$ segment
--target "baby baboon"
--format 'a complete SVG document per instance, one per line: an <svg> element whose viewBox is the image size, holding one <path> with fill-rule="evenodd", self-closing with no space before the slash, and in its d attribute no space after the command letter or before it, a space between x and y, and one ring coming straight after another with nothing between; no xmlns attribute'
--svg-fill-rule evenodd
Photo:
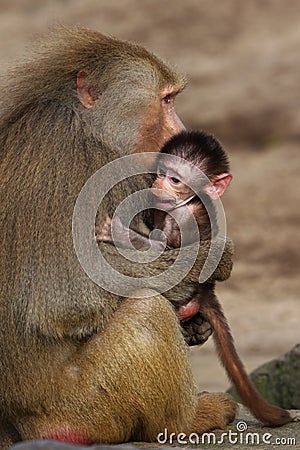
<svg viewBox="0 0 300 450"><path fill-rule="evenodd" d="M204 132L190 132L184 131L169 140L163 147L157 158L157 176L152 188L152 192L155 198L154 205L161 209L154 210L153 219L153 228L161 230L166 238L166 243L169 248L174 248L195 242L197 238L189 224L191 212L196 220L200 236L200 242L211 239L211 228L218 226L215 211L213 207L213 200L223 195L231 181L232 177L229 172L229 161L224 149L214 137ZM255 416L264 423L273 426L280 426L293 420L287 411L269 404L259 394L251 382L236 351L230 329L219 302L214 292L215 282L206 282L197 285L188 302L181 303L174 302L178 317L180 321L187 321L200 312L213 327L215 344L221 361L242 400ZM117 226L116 239L119 244L125 245L124 237L129 232L130 239L136 245L149 247L149 239L123 227L121 221L117 218ZM110 218L107 218L104 234L98 238L111 240ZM189 186L189 181L197 176L197 194ZM164 243L151 240L152 247L160 249ZM180 216L183 233L176 221L176 216ZM193 171L193 165L205 175L199 178L199 171ZM205 205L209 205L210 218Z"/></svg>

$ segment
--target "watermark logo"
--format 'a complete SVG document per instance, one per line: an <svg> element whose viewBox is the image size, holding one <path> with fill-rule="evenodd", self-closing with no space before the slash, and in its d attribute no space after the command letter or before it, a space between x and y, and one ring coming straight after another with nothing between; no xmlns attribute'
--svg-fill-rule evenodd
<svg viewBox="0 0 300 450"><path fill-rule="evenodd" d="M196 433L192 433L188 435L184 433L169 433L166 427L163 432L159 433L157 437L157 443L165 445L171 445L175 444L184 445L218 445L223 444L255 446L259 445L286 446L296 446L296 439L293 437L274 437L270 432L261 433L250 431L246 422L240 420L236 425L236 431L231 429L218 435L213 432L207 432L200 435Z"/></svg>
<svg viewBox="0 0 300 450"><path fill-rule="evenodd" d="M247 423L243 421L239 421L236 426L237 431L241 432L241 433L246 431L248 428L248 427Z"/></svg>
<svg viewBox="0 0 300 450"><path fill-rule="evenodd" d="M157 275L142 278L126 275L117 267L121 265L130 267L130 263L148 264L149 270L151 276L151 263L157 260L165 249L166 239L162 239L162 247L160 251L153 250L152 246L146 251L141 251L134 249L128 236L128 245L120 247L116 242L115 249L109 244L98 245L95 238L95 219L100 204L112 195L111 191L121 182L131 182L132 177L157 173L153 168L157 153L150 152L125 156L109 163L100 169L86 182L77 199L73 214L72 231L75 251L82 267L89 277L102 288L119 296L128 296L132 291L142 288L154 288L158 293L162 293L174 287L186 276L195 263L199 250L199 237L198 226L194 217L187 205L180 207L185 209L185 216L189 214L188 220L182 220L182 215L178 214L179 209L167 212L177 220L183 242L187 241L191 233L198 237L192 245L181 246L177 258L171 266ZM226 226L226 220L223 205L218 197L213 203L213 210L211 203L203 193L203 185L209 185L210 181L203 172L194 165L173 155L168 155L169 159L174 160L174 165L178 164L179 159L182 166L188 166L192 176L184 183L200 198L207 210L211 224L212 234L211 246L198 281L202 283L209 278L218 266L225 246ZM136 215L146 210L156 207L150 194L150 189L143 189L132 193L122 200L115 210L112 220L112 231L115 223L120 221L127 229ZM107 246L111 246L109 253L113 260L122 262L117 266L110 263L106 253ZM145 291L142 295L146 297L150 295ZM148 273L146 265L145 273Z"/></svg>

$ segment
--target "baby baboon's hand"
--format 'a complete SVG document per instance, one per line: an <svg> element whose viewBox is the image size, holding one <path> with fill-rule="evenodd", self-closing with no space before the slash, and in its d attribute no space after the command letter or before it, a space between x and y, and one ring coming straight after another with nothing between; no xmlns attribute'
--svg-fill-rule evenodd
<svg viewBox="0 0 300 450"><path fill-rule="evenodd" d="M112 240L111 224L112 222L111 218L107 215L102 226L103 227L96 227L96 240L102 242L111 242Z"/></svg>
<svg viewBox="0 0 300 450"><path fill-rule="evenodd" d="M120 219L116 214L112 219L107 215L102 226L103 227L96 227L96 240L99 242L109 242L124 248L131 248L130 236L135 234L139 235L123 225Z"/></svg>

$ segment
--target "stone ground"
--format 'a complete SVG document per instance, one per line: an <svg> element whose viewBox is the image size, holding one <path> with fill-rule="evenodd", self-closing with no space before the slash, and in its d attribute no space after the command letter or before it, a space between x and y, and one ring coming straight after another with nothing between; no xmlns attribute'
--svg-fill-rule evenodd
<svg viewBox="0 0 300 450"><path fill-rule="evenodd" d="M173 441L171 446L169 441L161 445L150 443L133 443L114 446L102 446L98 445L89 447L76 447L65 444L58 444L50 441L26 442L13 446L11 450L76 450L115 450L127 450L163 448L165 450L171 448L174 450L185 448L204 450L215 448L227 450L242 450L246 449L261 450L276 449L280 450L287 449L300 450L300 430L299 423L292 423L279 428L272 428L261 426L244 407L240 404L238 416L234 423L225 430L210 433L202 437L204 441L196 445L184 444L180 445ZM191 440L196 438L191 436Z"/></svg>

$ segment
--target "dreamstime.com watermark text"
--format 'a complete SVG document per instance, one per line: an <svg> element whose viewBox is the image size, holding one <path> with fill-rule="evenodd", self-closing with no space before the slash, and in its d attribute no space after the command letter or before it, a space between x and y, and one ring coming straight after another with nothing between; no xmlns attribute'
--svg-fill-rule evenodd
<svg viewBox="0 0 300 450"><path fill-rule="evenodd" d="M243 421L239 421L236 426L236 431L232 430L228 430L220 435L216 435L215 433L211 432L204 433L200 435L196 433L192 433L188 435L184 433L169 433L166 427L163 432L159 433L157 437L157 442L160 444L171 444L188 445L192 444L201 445L209 444L213 445L220 444L229 444L236 445L234 444L253 445L273 445L288 446L296 445L296 439L293 437L274 437L270 432L262 433L247 431L248 427L247 423Z"/></svg>

